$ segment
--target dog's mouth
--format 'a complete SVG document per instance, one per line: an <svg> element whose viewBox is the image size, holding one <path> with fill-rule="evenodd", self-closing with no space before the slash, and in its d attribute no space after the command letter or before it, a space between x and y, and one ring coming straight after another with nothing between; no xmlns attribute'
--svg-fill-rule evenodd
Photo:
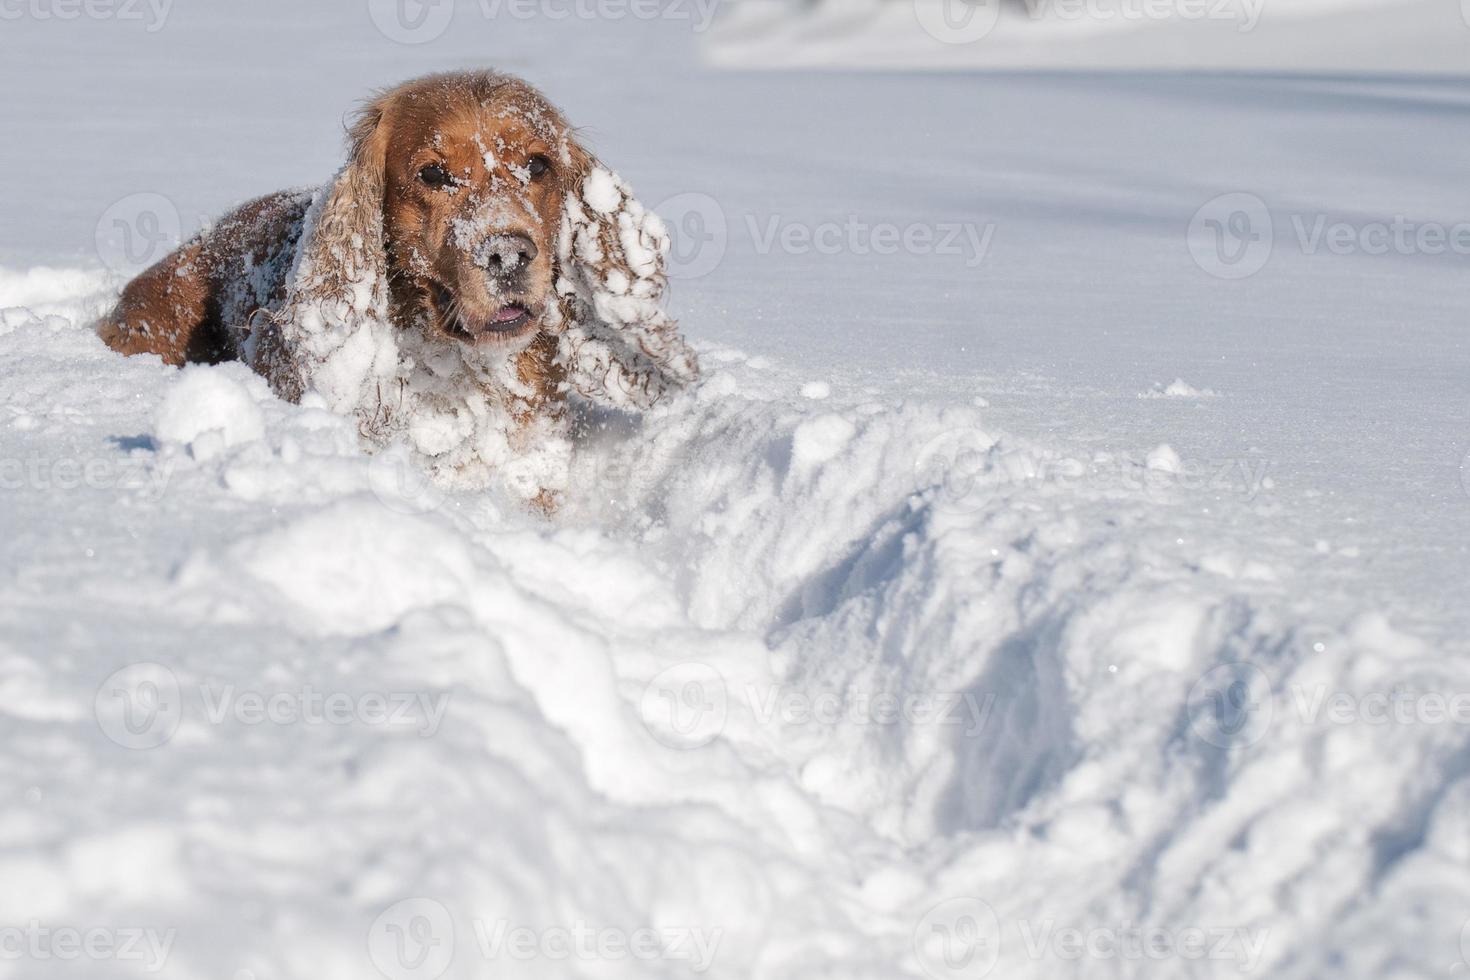
<svg viewBox="0 0 1470 980"><path fill-rule="evenodd" d="M535 309L519 301L502 304L490 317L477 317L467 314L447 287L435 283L433 293L441 324L447 334L463 341L473 343L485 340L502 340L515 338L527 332L536 319Z"/></svg>

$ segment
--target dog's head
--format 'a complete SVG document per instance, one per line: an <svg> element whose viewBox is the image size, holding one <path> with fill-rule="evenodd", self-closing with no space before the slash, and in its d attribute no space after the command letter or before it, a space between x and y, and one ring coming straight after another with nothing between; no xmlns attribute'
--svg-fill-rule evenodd
<svg viewBox="0 0 1470 980"><path fill-rule="evenodd" d="M519 351L540 335L558 337L557 354L569 386L616 403L650 404L662 389L694 377L694 358L660 308L668 240L661 224L577 140L561 113L529 84L495 72L462 72L426 77L386 92L367 105L352 125L349 161L318 208L295 282L297 303L330 301L339 312L322 315L328 322L372 306L401 329L413 329L478 352Z"/></svg>
<svg viewBox="0 0 1470 980"><path fill-rule="evenodd" d="M354 165L381 170L383 241L395 306L418 314L419 322L453 340L472 345L520 346L538 331L555 302L553 276L563 203L577 180L569 130L559 113L526 84L503 76L479 73L432 77L400 87L377 99L362 115L353 130Z"/></svg>

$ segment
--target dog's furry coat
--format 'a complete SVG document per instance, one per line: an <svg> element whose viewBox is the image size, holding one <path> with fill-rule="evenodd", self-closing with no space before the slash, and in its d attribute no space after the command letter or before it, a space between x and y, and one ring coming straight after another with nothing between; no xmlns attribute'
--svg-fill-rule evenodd
<svg viewBox="0 0 1470 980"><path fill-rule="evenodd" d="M515 472L532 448L549 458L566 453L565 408L569 393L622 409L644 409L697 376L696 359L661 306L668 238L662 223L580 145L559 112L527 84L496 72L435 75L390 90L366 107L352 128L349 161L331 184L317 192L284 192L247 204L128 285L116 309L98 325L107 344L127 354L154 353L171 363L244 359L287 400L320 397L331 410L354 417L365 440L374 447L403 437L433 471L458 483L484 483L495 473L528 498L557 490L555 474L543 466ZM529 321L513 336L496 325L506 319ZM508 253L514 276L497 264Z"/></svg>

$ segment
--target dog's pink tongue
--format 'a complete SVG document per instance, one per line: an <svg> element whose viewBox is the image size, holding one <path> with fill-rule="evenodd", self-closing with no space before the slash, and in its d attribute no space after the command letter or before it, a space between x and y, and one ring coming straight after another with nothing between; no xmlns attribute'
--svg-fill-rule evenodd
<svg viewBox="0 0 1470 980"><path fill-rule="evenodd" d="M515 320L525 314L525 308L517 305L507 305L499 309L494 317L494 322L499 323L509 322Z"/></svg>

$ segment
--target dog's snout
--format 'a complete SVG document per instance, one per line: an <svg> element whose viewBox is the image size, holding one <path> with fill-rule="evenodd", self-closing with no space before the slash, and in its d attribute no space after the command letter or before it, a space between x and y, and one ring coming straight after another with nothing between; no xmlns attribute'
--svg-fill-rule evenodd
<svg viewBox="0 0 1470 980"><path fill-rule="evenodd" d="M530 237L518 234L495 234L484 242L478 256L481 264L492 276L501 277L522 273L539 254L539 250Z"/></svg>

